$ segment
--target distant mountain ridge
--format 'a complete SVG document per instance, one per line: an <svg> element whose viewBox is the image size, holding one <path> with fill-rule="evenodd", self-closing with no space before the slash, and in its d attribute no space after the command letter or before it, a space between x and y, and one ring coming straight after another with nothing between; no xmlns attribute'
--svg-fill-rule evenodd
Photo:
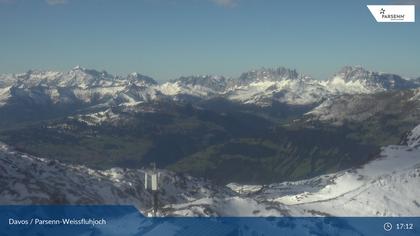
<svg viewBox="0 0 420 236"><path fill-rule="evenodd" d="M112 102L112 104L146 102L163 99L178 100L200 99L200 100L219 97L245 104L254 104L262 106L269 106L273 101L293 105L304 105L318 103L329 97L344 94L367 94L385 91L396 90L419 87L420 83L415 80L407 80L398 75L372 72L360 67L353 67L347 66L328 80L317 80L305 75L301 75L295 70L279 67L275 69L268 69L264 68L243 73L237 78L226 78L222 76L186 76L160 84L150 77L137 73L132 73L126 76L116 76L103 71L88 69L78 66L67 72L39 71L29 71L22 74L0 75L0 107L12 102L27 102L31 104L75 104L80 103L95 105Z"/></svg>

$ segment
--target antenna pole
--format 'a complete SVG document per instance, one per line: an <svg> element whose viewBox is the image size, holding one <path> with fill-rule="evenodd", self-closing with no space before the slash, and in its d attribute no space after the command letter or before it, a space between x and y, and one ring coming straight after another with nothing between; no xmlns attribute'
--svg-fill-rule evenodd
<svg viewBox="0 0 420 236"><path fill-rule="evenodd" d="M158 197L158 193L159 183L158 185L159 178L159 174L156 168L156 164L155 163L151 163L151 165L152 171L146 171L145 174L145 189L147 190L151 190L153 198L153 217L155 217L157 216L159 201ZM150 178L151 183L149 186L149 176Z"/></svg>

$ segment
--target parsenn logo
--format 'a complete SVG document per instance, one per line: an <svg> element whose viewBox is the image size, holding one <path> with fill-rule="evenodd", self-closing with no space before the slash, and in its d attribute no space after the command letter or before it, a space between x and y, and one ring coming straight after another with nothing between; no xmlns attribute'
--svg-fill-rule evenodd
<svg viewBox="0 0 420 236"><path fill-rule="evenodd" d="M380 14L383 15L385 14L385 9L381 8Z"/></svg>
<svg viewBox="0 0 420 236"><path fill-rule="evenodd" d="M415 22L415 5L367 5L368 8L378 23L379 22L395 22L393 23L402 22Z"/></svg>
<svg viewBox="0 0 420 236"><path fill-rule="evenodd" d="M389 19L395 21L393 20L398 21L404 21L405 17L405 14L385 14L386 10L383 8L381 8L380 13L382 17L382 19Z"/></svg>

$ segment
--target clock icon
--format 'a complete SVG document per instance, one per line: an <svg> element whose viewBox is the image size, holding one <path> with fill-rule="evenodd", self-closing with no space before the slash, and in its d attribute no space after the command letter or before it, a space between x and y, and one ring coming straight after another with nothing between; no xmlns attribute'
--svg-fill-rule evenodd
<svg viewBox="0 0 420 236"><path fill-rule="evenodd" d="M391 223L387 222L388 223L385 223L383 227L384 227L384 230L388 232L392 230L393 227Z"/></svg>

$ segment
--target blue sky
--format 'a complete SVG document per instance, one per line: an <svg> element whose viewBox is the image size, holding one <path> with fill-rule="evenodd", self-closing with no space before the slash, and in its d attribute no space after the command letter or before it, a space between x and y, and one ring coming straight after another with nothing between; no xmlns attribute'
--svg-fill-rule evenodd
<svg viewBox="0 0 420 236"><path fill-rule="evenodd" d="M382 4L391 2L383 0L320 1L240 0L55 0L0 0L0 73L12 73L35 69L67 70L77 65L106 71L116 74L125 74L136 71L153 77L161 81L192 74L220 74L228 76L236 76L245 71L262 67L286 66L321 79L328 77L345 65L361 65L372 70L395 73L412 77L420 77L420 23L377 24L367 9L366 4Z"/></svg>

